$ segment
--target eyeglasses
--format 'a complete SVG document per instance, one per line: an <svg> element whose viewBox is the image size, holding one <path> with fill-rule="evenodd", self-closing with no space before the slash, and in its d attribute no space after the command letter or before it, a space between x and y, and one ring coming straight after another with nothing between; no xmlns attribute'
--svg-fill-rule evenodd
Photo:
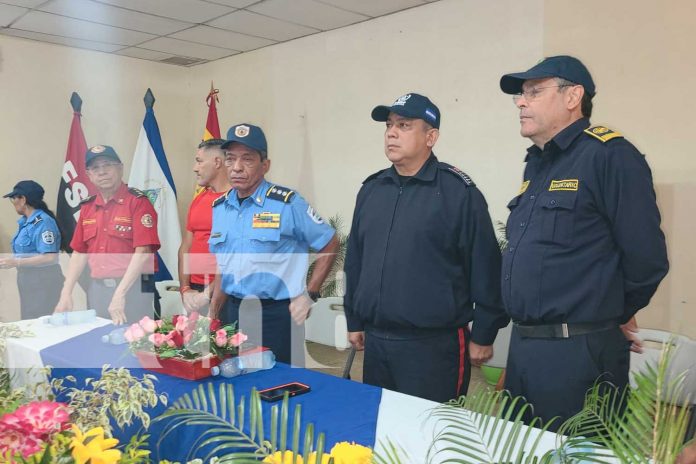
<svg viewBox="0 0 696 464"><path fill-rule="evenodd" d="M532 87L531 89L525 90L512 96L514 103L517 103L523 96L527 102L532 101L538 97L542 90L552 88L560 88L573 86L570 84L563 84L561 85L557 85L542 87Z"/></svg>
<svg viewBox="0 0 696 464"><path fill-rule="evenodd" d="M120 163L99 163L101 164L92 165L86 168L89 171L93 172L97 172L103 170L108 170L116 166L120 166Z"/></svg>

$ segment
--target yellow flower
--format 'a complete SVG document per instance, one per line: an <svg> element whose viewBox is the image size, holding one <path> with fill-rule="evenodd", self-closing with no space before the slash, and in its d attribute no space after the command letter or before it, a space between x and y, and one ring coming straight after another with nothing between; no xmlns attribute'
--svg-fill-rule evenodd
<svg viewBox="0 0 696 464"><path fill-rule="evenodd" d="M303 464L303 458L298 453L293 463L293 455L292 451L285 451L283 455L279 450L272 455L266 457L262 462L270 464Z"/></svg>
<svg viewBox="0 0 696 464"><path fill-rule="evenodd" d="M333 447L330 453L334 460L334 464L370 464L372 461L372 450L369 448L358 444L345 442L340 442Z"/></svg>
<svg viewBox="0 0 696 464"><path fill-rule="evenodd" d="M88 462L91 464L117 464L121 456L121 451L113 449L118 443L118 439L104 438L104 431L102 427L96 427L83 434L81 430L73 424L71 429L75 435L71 442L72 455L75 460L76 464L84 464Z"/></svg>
<svg viewBox="0 0 696 464"><path fill-rule="evenodd" d="M307 464L317 464L316 457L317 453L315 452L311 452L307 460ZM322 455L322 459L320 464L329 464L330 457L329 453L325 453Z"/></svg>

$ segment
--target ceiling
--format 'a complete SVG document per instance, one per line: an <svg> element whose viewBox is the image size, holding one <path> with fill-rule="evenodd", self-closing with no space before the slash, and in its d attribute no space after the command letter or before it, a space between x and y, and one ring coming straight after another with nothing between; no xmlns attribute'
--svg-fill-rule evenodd
<svg viewBox="0 0 696 464"><path fill-rule="evenodd" d="M436 0L0 0L0 33L12 36L183 66L192 66L309 35L338 28L432 2Z"/></svg>

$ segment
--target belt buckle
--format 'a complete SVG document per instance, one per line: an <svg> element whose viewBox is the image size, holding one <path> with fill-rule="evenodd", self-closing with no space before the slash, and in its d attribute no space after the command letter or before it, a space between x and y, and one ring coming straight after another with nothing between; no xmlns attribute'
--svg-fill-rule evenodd
<svg viewBox="0 0 696 464"><path fill-rule="evenodd" d="M568 325L567 323L562 323L561 326L562 334L562 338L570 338L569 334Z"/></svg>
<svg viewBox="0 0 696 464"><path fill-rule="evenodd" d="M103 279L103 282L106 287L112 288L116 287L116 279L110 278L108 279Z"/></svg>

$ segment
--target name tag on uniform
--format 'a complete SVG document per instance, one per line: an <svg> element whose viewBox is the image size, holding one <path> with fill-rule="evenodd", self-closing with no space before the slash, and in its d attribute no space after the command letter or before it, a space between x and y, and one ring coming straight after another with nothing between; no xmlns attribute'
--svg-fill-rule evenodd
<svg viewBox="0 0 696 464"><path fill-rule="evenodd" d="M258 213L253 215L252 228L269 228L278 229L280 226L280 213L262 212L264 213Z"/></svg>
<svg viewBox="0 0 696 464"><path fill-rule="evenodd" d="M548 191L577 191L579 183L578 179L566 179L564 180L552 180Z"/></svg>

